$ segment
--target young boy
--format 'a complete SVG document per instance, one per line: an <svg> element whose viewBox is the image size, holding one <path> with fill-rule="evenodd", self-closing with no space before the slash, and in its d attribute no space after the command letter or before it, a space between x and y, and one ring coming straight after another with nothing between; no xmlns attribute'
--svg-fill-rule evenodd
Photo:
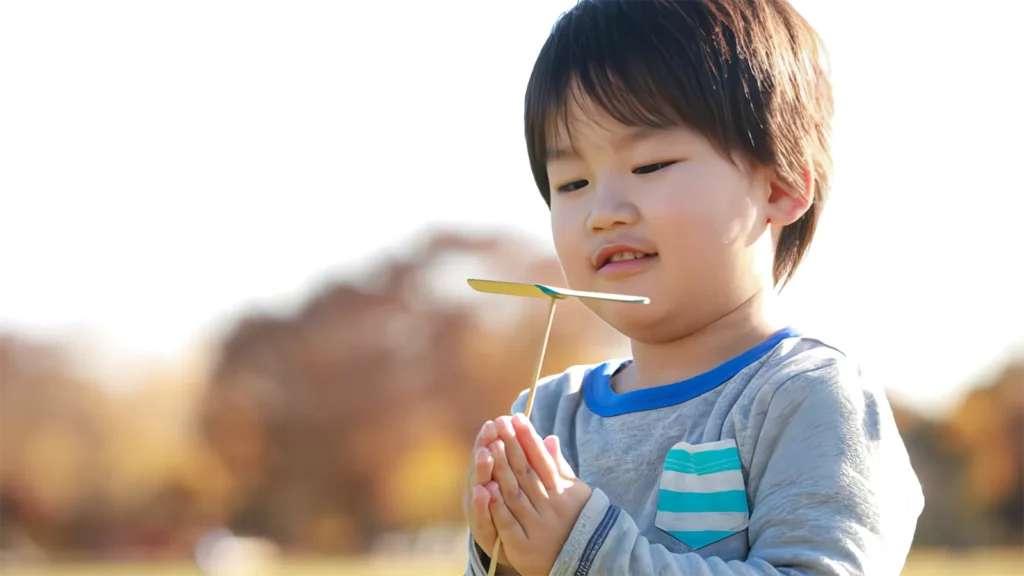
<svg viewBox="0 0 1024 576"><path fill-rule="evenodd" d="M526 94L526 137L533 175L550 210L555 247L570 288L649 296L648 307L585 300L595 313L631 339L632 358L573 368L539 383L530 421L519 415L483 424L470 467L465 506L472 533L468 574L485 575L496 536L503 541L498 573L578 575L899 575L923 505L922 494L882 389L862 381L853 362L834 347L790 328L776 306L775 289L791 276L811 242L831 174L829 139L832 100L817 35L785 0L583 0L558 20L538 58ZM525 391L512 406L513 414L525 410Z"/></svg>

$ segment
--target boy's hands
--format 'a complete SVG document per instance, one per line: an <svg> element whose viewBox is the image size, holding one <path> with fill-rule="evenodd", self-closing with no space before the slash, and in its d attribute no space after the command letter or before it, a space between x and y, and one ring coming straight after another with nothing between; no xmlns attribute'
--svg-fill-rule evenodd
<svg viewBox="0 0 1024 576"><path fill-rule="evenodd" d="M548 574L592 492L589 486L577 478L568 463L561 454L557 437L550 436L542 441L525 415L518 414L513 417L501 417L495 424L498 437L491 445L492 460L486 465L492 468L493 481L485 482L490 501L489 516L502 540L502 554L518 572L525 575ZM489 553L491 549L481 542L481 546ZM475 491L473 501L476 508L477 499ZM489 542L493 548L493 536Z"/></svg>

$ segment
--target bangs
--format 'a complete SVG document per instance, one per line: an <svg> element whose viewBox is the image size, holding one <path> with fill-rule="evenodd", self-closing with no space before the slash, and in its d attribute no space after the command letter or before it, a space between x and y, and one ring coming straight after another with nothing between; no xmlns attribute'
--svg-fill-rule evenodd
<svg viewBox="0 0 1024 576"><path fill-rule="evenodd" d="M753 110L729 110L730 93L741 89L749 99L758 89L750 90L744 79L746 75L728 70L739 64L737 57L713 58L712 53L731 55L736 53L736 41L720 26L713 26L703 1L673 3L648 0L629 2L605 2L584 0L559 19L542 49L527 87L525 107L525 133L532 172L543 198L550 204L547 168L548 147L561 129L569 136L569 112L574 106L587 113L585 106L596 107L622 125L634 127L669 128L684 125L699 132L725 151L740 147L757 158L753 147L757 134L750 134L745 143L735 137L737 114L749 116ZM710 52L708 44L718 45Z"/></svg>

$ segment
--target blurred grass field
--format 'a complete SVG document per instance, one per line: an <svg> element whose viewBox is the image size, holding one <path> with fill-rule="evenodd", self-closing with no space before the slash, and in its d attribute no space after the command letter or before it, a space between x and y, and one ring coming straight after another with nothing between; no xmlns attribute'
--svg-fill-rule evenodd
<svg viewBox="0 0 1024 576"><path fill-rule="evenodd" d="M278 566L265 566L253 572L251 567L238 571L225 571L224 576L334 576L401 576L415 574L419 576L448 576L462 573L464 565L460 558L417 562L368 559L290 559ZM940 550L914 551L902 576L1019 576L1024 574L1024 549L1000 549L963 552ZM8 576L208 576L192 564L125 564L61 564L44 567L24 567L0 569L0 574Z"/></svg>

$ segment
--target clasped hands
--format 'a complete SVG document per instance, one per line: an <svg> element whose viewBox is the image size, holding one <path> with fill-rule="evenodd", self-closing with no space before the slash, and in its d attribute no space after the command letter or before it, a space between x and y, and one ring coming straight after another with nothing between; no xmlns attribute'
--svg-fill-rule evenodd
<svg viewBox="0 0 1024 576"><path fill-rule="evenodd" d="M497 562L510 566L524 576L548 574L592 492L591 488L576 476L561 452L558 438L554 435L541 439L529 420L521 413L484 423L475 442L463 506L474 539L486 554L491 554L497 536L502 540L502 552Z"/></svg>

